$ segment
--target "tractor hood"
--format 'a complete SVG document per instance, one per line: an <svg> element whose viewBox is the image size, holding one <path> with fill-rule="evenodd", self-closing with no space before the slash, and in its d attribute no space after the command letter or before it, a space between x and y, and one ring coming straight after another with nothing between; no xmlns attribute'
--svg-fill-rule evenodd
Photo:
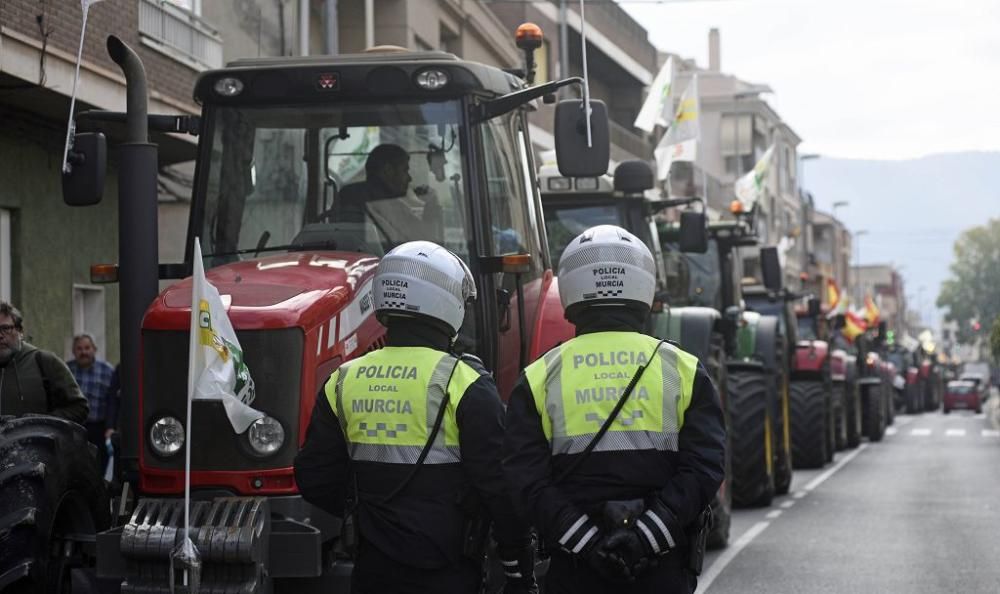
<svg viewBox="0 0 1000 594"><path fill-rule="evenodd" d="M308 328L328 318L331 312L340 311L366 285L378 261L377 257L351 252L296 252L218 266L206 272L207 280L218 289L236 329L256 329L298 326ZM142 326L147 329L167 329L186 328L190 321L192 279L188 278L165 290L149 308Z"/></svg>

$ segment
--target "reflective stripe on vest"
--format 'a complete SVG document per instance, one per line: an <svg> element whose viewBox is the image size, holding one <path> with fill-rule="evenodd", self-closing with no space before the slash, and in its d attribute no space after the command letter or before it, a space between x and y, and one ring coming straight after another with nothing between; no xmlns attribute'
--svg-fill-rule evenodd
<svg viewBox="0 0 1000 594"><path fill-rule="evenodd" d="M331 375L325 386L324 391L340 423L347 442L350 458L357 461L404 464L414 464L427 441L447 391L450 395L441 428L425 460L426 464L456 463L460 461L459 436L455 412L465 391L480 377L478 372L449 354L423 347L385 347L343 365Z"/></svg>
<svg viewBox="0 0 1000 594"><path fill-rule="evenodd" d="M583 452L610 414L638 368L651 356L658 357L646 369L620 413L593 451L614 451L645 450L676 451L685 412L690 403L698 359L666 342L654 353L658 339L632 332L598 332L577 337L553 349L526 369L527 380L547 438L555 455Z"/></svg>

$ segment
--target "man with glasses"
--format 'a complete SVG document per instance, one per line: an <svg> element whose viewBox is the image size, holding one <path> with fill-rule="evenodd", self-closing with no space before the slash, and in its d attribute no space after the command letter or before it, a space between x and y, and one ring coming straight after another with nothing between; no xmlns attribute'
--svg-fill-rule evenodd
<svg viewBox="0 0 1000 594"><path fill-rule="evenodd" d="M26 342L23 337L23 318L18 309L4 301L0 301L0 415L21 415L30 413L49 414L82 424L86 421L89 409L87 401L65 363L53 353L39 349Z"/></svg>

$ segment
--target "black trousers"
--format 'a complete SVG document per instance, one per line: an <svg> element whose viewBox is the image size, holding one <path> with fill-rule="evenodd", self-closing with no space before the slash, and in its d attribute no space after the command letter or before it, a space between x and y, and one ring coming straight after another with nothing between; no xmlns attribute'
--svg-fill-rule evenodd
<svg viewBox="0 0 1000 594"><path fill-rule="evenodd" d="M437 569L426 569L409 566L388 557L369 543L363 543L353 570L351 588L353 594L477 594L480 588L482 569L469 559L461 561L458 565Z"/></svg>
<svg viewBox="0 0 1000 594"><path fill-rule="evenodd" d="M545 594L694 594L698 579L688 570L679 566L679 562L665 561L657 566L649 569L634 583L611 582L604 579L582 560L565 554L557 553L552 556L545 580Z"/></svg>

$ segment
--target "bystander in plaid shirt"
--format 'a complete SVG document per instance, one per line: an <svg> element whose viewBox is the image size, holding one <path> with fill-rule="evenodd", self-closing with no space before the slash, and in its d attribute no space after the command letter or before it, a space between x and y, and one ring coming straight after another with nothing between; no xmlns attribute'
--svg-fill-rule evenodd
<svg viewBox="0 0 1000 594"><path fill-rule="evenodd" d="M105 361L97 360L88 368L81 368L75 360L69 360L67 364L89 404L89 413L87 423L100 422L106 422L110 406L112 377L114 371L112 366Z"/></svg>

